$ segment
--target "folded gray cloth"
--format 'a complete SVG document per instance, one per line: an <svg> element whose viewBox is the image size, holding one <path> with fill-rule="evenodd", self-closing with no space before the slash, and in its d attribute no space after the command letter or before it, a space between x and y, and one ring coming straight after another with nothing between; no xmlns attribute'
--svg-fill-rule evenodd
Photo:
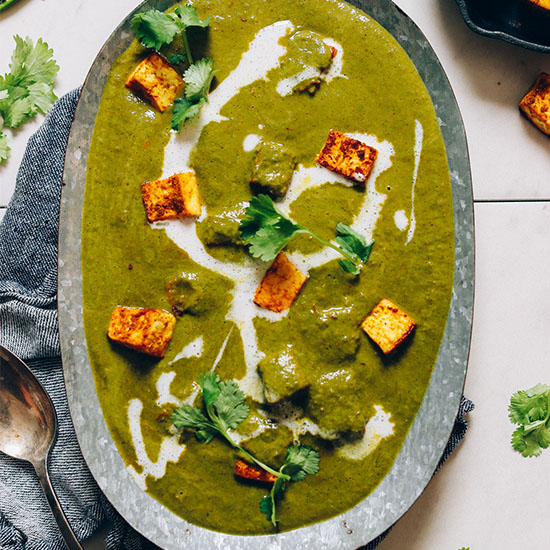
<svg viewBox="0 0 550 550"><path fill-rule="evenodd" d="M30 140L17 179L15 192L0 227L0 342L26 361L39 378L53 400L59 418L59 435L50 460L51 478L62 506L79 540L85 539L102 526L109 525L105 545L110 549L135 549L152 548L151 544L130 528L111 506L99 489L86 466L79 448L70 416L65 392L60 355L56 306L57 278L57 247L59 204L65 150L72 118L79 92L75 90L58 100L37 133ZM62 550L64 546L31 465L0 454L0 550ZM473 409L473 403L463 398L459 415L441 463L446 459L464 436L466 429L465 414ZM386 533L367 546L364 550L374 550Z"/></svg>
<svg viewBox="0 0 550 550"><path fill-rule="evenodd" d="M65 150L70 127L79 92L75 90L58 101L39 130L30 140L18 174L15 193L0 226L0 342L27 362L45 387L54 402L59 422L59 435L49 462L52 482L67 517L79 540L87 538L103 525L107 525L106 546L110 549L140 550L148 544L116 512L101 492L91 475L80 452L71 419L65 392L59 345L56 304L57 284L57 247L59 202ZM0 455L0 550L61 550L65 547L31 464Z"/></svg>

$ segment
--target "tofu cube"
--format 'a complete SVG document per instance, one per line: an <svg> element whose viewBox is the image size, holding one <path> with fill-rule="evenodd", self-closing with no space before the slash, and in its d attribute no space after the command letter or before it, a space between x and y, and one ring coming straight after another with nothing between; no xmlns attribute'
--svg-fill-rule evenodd
<svg viewBox="0 0 550 550"><path fill-rule="evenodd" d="M285 399L289 399L298 392L308 387L309 383L303 370L298 363L290 348L280 353L267 356L258 362L258 370L261 376L264 388L264 393L266 400L269 404L275 404Z"/></svg>
<svg viewBox="0 0 550 550"><path fill-rule="evenodd" d="M271 311L279 313L289 308L297 297L302 287L307 280L307 276L300 272L288 258L285 254L280 253L275 259L255 292L254 301L257 305Z"/></svg>
<svg viewBox="0 0 550 550"><path fill-rule="evenodd" d="M172 314L163 310L117 306L113 311L107 333L110 339L128 348L156 357L164 357L167 348L173 333L176 319Z"/></svg>
<svg viewBox="0 0 550 550"><path fill-rule="evenodd" d="M141 189L144 204L148 221L152 223L156 221L170 219L185 217L199 217L201 214L201 206L196 177L192 172L176 174L166 179L143 183Z"/></svg>
<svg viewBox="0 0 550 550"><path fill-rule="evenodd" d="M550 74L546 73L541 73L536 80L532 88L521 101L519 105L520 109L534 125L538 127L543 132L550 135Z"/></svg>
<svg viewBox="0 0 550 550"><path fill-rule="evenodd" d="M331 130L329 134L322 150L316 158L316 162L320 165L351 179L355 182L364 186L373 168L374 163L377 157L378 151L371 147L360 141L349 137L337 131Z"/></svg>
<svg viewBox="0 0 550 550"><path fill-rule="evenodd" d="M152 53L140 63L127 79L126 86L131 89L144 95L160 112L164 112L174 101L178 96L185 85L184 81L174 68L157 53Z"/></svg>
<svg viewBox="0 0 550 550"><path fill-rule="evenodd" d="M277 480L276 476L268 472L257 466L249 464L242 460L241 459L237 459L234 472L236 476L246 479L251 480L267 483L273 483Z"/></svg>
<svg viewBox="0 0 550 550"><path fill-rule="evenodd" d="M546 10L550 11L550 0L527 0L528 3L543 9Z"/></svg>
<svg viewBox="0 0 550 550"><path fill-rule="evenodd" d="M361 327L367 334L381 349L385 355L395 350L411 333L416 325L415 321L397 306L385 298L378 303L367 317L362 322Z"/></svg>

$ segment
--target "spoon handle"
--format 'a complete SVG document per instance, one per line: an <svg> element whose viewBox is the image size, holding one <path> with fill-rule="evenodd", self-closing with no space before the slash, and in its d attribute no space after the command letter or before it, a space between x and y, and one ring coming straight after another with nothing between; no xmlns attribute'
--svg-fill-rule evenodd
<svg viewBox="0 0 550 550"><path fill-rule="evenodd" d="M37 461L33 465L39 479L47 500L65 543L69 550L83 550L83 548L77 539L64 513L58 500L50 480L47 467L47 458Z"/></svg>

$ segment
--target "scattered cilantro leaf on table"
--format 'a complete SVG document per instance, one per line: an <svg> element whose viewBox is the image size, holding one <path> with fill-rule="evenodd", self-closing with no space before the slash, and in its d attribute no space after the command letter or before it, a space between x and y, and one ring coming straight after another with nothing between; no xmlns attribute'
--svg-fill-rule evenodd
<svg viewBox="0 0 550 550"><path fill-rule="evenodd" d="M345 259L338 262L343 270L354 275L358 275L370 256L374 243L367 244L365 238L343 223L338 223L336 228L337 234L335 244L324 239L311 230L300 224L296 223L277 210L272 200L268 195L262 194L252 198L239 227L242 239L249 247L249 252L253 257L266 261L272 261L288 244L297 234L307 233L323 244L339 252Z"/></svg>
<svg viewBox="0 0 550 550"><path fill-rule="evenodd" d="M210 23L210 16L202 21L193 6L178 4L172 13L166 13L155 9L134 15L131 21L131 27L139 41L147 48L158 50L172 43L177 34L181 34L185 49L184 54L171 54L168 59L172 65L178 65L187 60L190 65L182 76L186 84L184 97L175 100L172 121L172 129L179 131L184 123L198 114L202 106L208 99L208 95L213 78L217 71L213 70L213 60L204 58L194 62L186 31L190 27L207 28Z"/></svg>
<svg viewBox="0 0 550 550"><path fill-rule="evenodd" d="M24 39L16 35L14 39L16 44L9 67L10 71L0 78L0 114L4 127L16 129L38 113L45 114L57 98L53 91L54 82L59 68L52 56L54 51L40 38L34 43L28 36ZM6 136L0 133L0 162L6 159L9 149Z"/></svg>
<svg viewBox="0 0 550 550"><path fill-rule="evenodd" d="M509 407L509 417L512 423L520 425L513 433L511 441L513 448L526 457L539 456L543 449L550 447L550 386L543 384L538 384L527 390L520 390L512 395Z"/></svg>
<svg viewBox="0 0 550 550"><path fill-rule="evenodd" d="M8 142L7 136L3 134L0 131L0 163L8 158L10 149Z"/></svg>
<svg viewBox="0 0 550 550"><path fill-rule="evenodd" d="M276 508L276 503L282 496L286 488L286 483L305 480L306 475L318 473L319 467L319 452L307 445L293 445L288 448L285 461L279 470L275 470L262 462L234 441L228 431L234 429L248 417L249 408L245 401L245 396L233 380L220 381L218 373L201 373L198 378L202 393L206 415L197 407L186 404L182 407L176 408L171 416L174 426L178 428L191 428L195 430L195 435L200 442L208 443L217 435L222 436L230 445L241 453L249 460L276 477L269 495L262 498L260 502L260 511L277 527Z"/></svg>

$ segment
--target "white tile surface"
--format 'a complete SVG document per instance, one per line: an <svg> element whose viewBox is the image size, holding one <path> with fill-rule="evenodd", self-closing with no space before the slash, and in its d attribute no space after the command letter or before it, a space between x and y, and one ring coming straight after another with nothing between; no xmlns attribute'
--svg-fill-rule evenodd
<svg viewBox="0 0 550 550"><path fill-rule="evenodd" d="M539 382L550 383L550 337L550 240L547 235L550 224L550 203L515 204L477 204L475 209L477 254L476 263L476 289L473 338L465 394L475 402L476 408L470 415L469 431L461 446L432 481L425 492L380 546L380 550L456 550L464 546L477 550L514 549L547 550L550 546L547 532L547 519L550 515L548 492L550 485L550 453L546 452L538 458L526 459L512 450L509 442L513 427L506 416L510 395L520 389L526 389Z"/></svg>

